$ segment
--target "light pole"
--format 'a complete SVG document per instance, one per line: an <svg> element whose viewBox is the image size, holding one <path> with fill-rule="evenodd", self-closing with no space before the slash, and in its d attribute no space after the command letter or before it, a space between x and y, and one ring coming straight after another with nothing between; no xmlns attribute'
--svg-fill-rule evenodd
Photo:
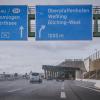
<svg viewBox="0 0 100 100"><path fill-rule="evenodd" d="M98 56L98 53L97 55L98 51L99 50L95 49L96 53L96 60Z"/></svg>
<svg viewBox="0 0 100 100"><path fill-rule="evenodd" d="M97 59L97 53L98 53L97 49L95 49L96 53L96 61ZM97 78L97 67L96 69L96 80Z"/></svg>

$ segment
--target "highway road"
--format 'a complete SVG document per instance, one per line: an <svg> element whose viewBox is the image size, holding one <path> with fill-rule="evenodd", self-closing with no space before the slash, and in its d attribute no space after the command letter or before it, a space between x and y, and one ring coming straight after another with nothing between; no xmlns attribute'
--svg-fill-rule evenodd
<svg viewBox="0 0 100 100"><path fill-rule="evenodd" d="M94 88L93 85L95 84L91 83L83 82L79 81L75 81L67 80L63 82L58 82L55 80L47 80L49 81L44 80L43 83L37 83L31 84L30 85L29 80L26 80L22 79L24 80L7 81L0 81L0 100L100 100L100 90Z"/></svg>

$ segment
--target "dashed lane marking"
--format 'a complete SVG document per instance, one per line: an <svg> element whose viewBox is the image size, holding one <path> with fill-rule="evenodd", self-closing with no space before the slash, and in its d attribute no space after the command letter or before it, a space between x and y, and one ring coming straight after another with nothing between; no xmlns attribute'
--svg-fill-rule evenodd
<svg viewBox="0 0 100 100"><path fill-rule="evenodd" d="M61 97L62 98L66 98L66 96L65 92L61 92L60 98Z"/></svg>
<svg viewBox="0 0 100 100"><path fill-rule="evenodd" d="M64 81L61 86L61 93L60 98L64 99L65 97L66 99L66 95L64 91Z"/></svg>
<svg viewBox="0 0 100 100"><path fill-rule="evenodd" d="M64 90L64 87L62 85L61 90Z"/></svg>

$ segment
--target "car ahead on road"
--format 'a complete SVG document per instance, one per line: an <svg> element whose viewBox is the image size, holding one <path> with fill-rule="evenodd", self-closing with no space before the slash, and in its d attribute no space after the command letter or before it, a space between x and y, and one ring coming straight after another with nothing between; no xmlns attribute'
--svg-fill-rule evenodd
<svg viewBox="0 0 100 100"><path fill-rule="evenodd" d="M58 76L56 79L56 81L64 81L64 76Z"/></svg>
<svg viewBox="0 0 100 100"><path fill-rule="evenodd" d="M30 83L32 83L37 82L42 83L42 79L40 74L38 73L33 73L33 72L29 75Z"/></svg>
<svg viewBox="0 0 100 100"><path fill-rule="evenodd" d="M48 77L47 80L53 80L53 78L52 77Z"/></svg>

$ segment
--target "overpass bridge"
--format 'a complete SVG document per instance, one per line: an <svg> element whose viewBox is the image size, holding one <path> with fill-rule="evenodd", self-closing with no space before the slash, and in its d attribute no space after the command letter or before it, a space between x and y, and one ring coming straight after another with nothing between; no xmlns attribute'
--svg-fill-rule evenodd
<svg viewBox="0 0 100 100"><path fill-rule="evenodd" d="M83 76L82 77L83 74L86 70L84 65L84 61L83 61L80 59L66 59L66 60L58 65L54 66L50 65L43 65L42 68L44 71L45 75L45 79L52 78L50 79L55 79L59 77L63 77L65 79L73 79L82 78Z"/></svg>

